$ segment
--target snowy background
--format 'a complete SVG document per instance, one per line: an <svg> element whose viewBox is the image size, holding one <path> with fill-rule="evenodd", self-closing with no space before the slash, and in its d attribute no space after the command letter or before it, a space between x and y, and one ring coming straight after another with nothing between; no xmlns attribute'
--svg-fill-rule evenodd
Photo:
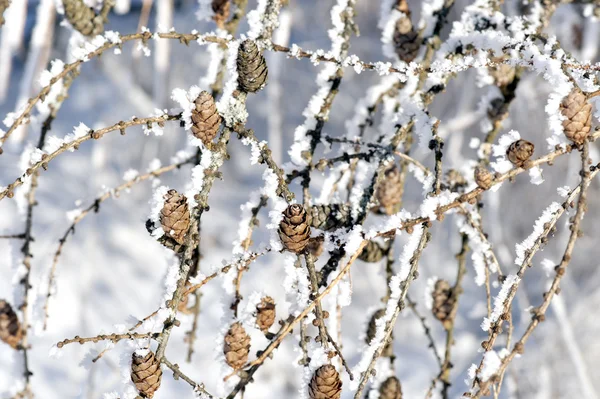
<svg viewBox="0 0 600 399"><path fill-rule="evenodd" d="M175 259L144 229L154 188L163 185L183 190L190 179L190 165L140 184L101 204L98 214L90 213L69 238L58 263L56 287L46 331L41 326L48 275L58 243L76 210L90 205L98 195L120 184L130 168L142 173L158 164L168 165L176 152L187 147L188 132L171 122L161 136L145 135L139 127L84 143L77 152L63 154L40 176L33 230L31 367L34 393L43 398L102 398L106 392L123 392L123 356L128 362L133 347L123 340L93 365L90 360L106 343L65 346L57 356L48 356L54 344L66 338L113 332L154 311L161 304L167 270ZM575 254L546 318L526 346L525 355L510 364L501 398L600 398L600 322L596 314L600 304L600 263L597 181L592 181L583 237L577 242ZM178 106L170 98L171 90L201 84L211 61L207 47L170 41L168 50L156 48L160 41L149 40L150 55L144 56L133 42L124 45L120 56L111 51L84 64L50 132L62 138L82 122L92 129L107 126L122 120L153 115L154 109ZM64 60L72 30L61 23L63 15L43 19L54 13L54 2L14 0L0 33L0 113L3 117L39 91L39 75L55 57ZM486 195L483 215L490 240L506 275L517 271L515 246L531 234L534 222L553 201L563 201L556 188L578 184L579 158L575 155L559 158L552 167L543 166L544 183L534 186L526 174ZM322 67L275 52L268 55L270 85L280 87L279 99L275 90L265 89L248 100L248 126L254 129L259 140L268 140L276 156L287 162L296 127L304 122L302 111L317 89L316 76ZM208 274L232 258L241 215L240 206L262 185L263 165L250 165L251 149L233 138L229 146L231 157L222 167L223 181L217 180L209 197L210 211L202 217L202 273ZM186 362L185 332L191 328L192 316L180 315L181 326L175 329L166 353L170 360L212 393L223 394L222 377L229 372L221 362L222 329L231 318L229 280L219 277L202 288L200 321L192 362ZM440 134L445 140L444 167L461 169L477 152L470 145L472 137L481 138L486 116L480 105L493 88L479 85L477 70L468 70L451 80L445 92L436 97L429 114L441 120ZM357 261L351 271L352 303L342 311L342 351L352 367L362 358L367 321L385 294L384 263L370 264ZM469 257L463 295L460 301L454 345L451 398L466 392L467 368L481 359L481 343L488 335L479 327L486 313L485 289L475 284L476 273ZM402 384L405 398L422 398L439 370L420 322L408 308L401 313L394 331L397 375ZM439 349L443 348L445 336L442 326L426 308L427 281L434 276L454 281L460 241L456 214L430 228L433 239L420 260L419 277L408 292L426 318ZM526 71L501 133L514 129L536 145L535 157L546 153L546 140L550 135L545 107L553 88L538 72ZM245 393L245 398L297 398L306 392L296 330L255 375ZM332 0L292 0L283 12L289 31L275 34L277 44L294 43L304 49L329 48ZM585 16L583 5L560 5L545 32L558 38L563 48L580 61L598 62L599 21ZM512 307L516 336L520 336L530 319L528 308L541 302L541 296L551 280L542 265L544 259L558 263L569 232L564 218L559 221L557 234L535 259ZM242 281L242 311L257 291L276 299L278 318L287 318L290 298L284 285L290 255L273 253L256 260ZM381 78L376 72L347 69L324 131L330 136L344 136L359 98ZM356 20L361 36L351 38L351 53L366 61L384 60L379 27L380 7L379 1L356 0ZM37 143L39 125L34 124L7 142L0 160L0 185L8 185L21 174L20 157L27 142ZM13 276L22 259L19 240L0 240L0 298L19 298L21 288ZM21 354L4 344L0 346L0 398L10 398L22 377ZM177 32L211 32L215 24L196 19L197 1L176 0L171 24ZM20 233L24 230L23 191L16 190L15 198L0 201L0 234ZM137 31L141 2L118 0L120 8L111 13L106 29L126 34ZM194 397L190 387L165 370L162 385L155 398ZM423 199L421 183L409 176L404 207L414 213ZM256 247L269 242L268 215L264 210L253 238ZM168 6L169 1L156 0L146 26L154 30ZM252 335L251 358L269 342L256 330ZM432 169L434 160L431 151L419 148L412 155ZM470 1L457 0L448 21L456 21ZM502 10L510 15L518 12L521 1L507 0ZM312 193L318 197L326 175L313 178ZM418 21L422 2L409 0L414 21ZM353 397L345 372L343 398ZM600 159L594 143L590 152L595 163ZM44 23L52 32L35 36ZM442 39L447 38L452 23L442 30ZM406 240L403 235L397 242L397 254ZM238 30L245 33L248 27L245 19ZM299 195L300 185L290 186ZM257 6L250 0L248 10Z"/></svg>

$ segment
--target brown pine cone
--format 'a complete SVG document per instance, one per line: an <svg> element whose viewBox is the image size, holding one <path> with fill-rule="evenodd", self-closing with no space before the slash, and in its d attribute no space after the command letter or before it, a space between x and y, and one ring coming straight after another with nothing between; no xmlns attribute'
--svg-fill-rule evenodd
<svg viewBox="0 0 600 399"><path fill-rule="evenodd" d="M419 34L414 29L409 17L400 17L396 23L393 39L396 55L402 60L408 63L414 60L418 54L421 44Z"/></svg>
<svg viewBox="0 0 600 399"><path fill-rule="evenodd" d="M385 315L385 309L378 309L372 316L368 324L366 337L365 342L369 345L375 337L377 329L377 325L376 324L377 320ZM382 352L381 356L386 357L391 357L393 354L393 348L390 341L388 342Z"/></svg>
<svg viewBox="0 0 600 399"><path fill-rule="evenodd" d="M102 16L96 14L93 8L89 7L81 0L62 0L65 17L74 28L82 34L86 36L95 36L104 32L104 20Z"/></svg>
<svg viewBox="0 0 600 399"><path fill-rule="evenodd" d="M267 66L265 58L259 50L255 42L249 39L246 39L240 44L237 59L237 70L239 75L238 80L239 87L245 92L252 93L259 91L266 85L268 74Z"/></svg>
<svg viewBox="0 0 600 399"><path fill-rule="evenodd" d="M221 123L221 117L217 110L214 99L211 94L203 90L196 99L195 102L195 108L192 112L191 118L193 123L191 129L194 136L199 139L208 147L217 134Z"/></svg>
<svg viewBox="0 0 600 399"><path fill-rule="evenodd" d="M485 167L481 166L476 166L474 173L474 177L475 181L480 188L487 190L491 187L493 179L492 174Z"/></svg>
<svg viewBox="0 0 600 399"><path fill-rule="evenodd" d="M229 17L230 11L230 0L212 0L211 6L214 13L213 19L219 28L223 28L226 21Z"/></svg>
<svg viewBox="0 0 600 399"><path fill-rule="evenodd" d="M269 296L265 296L267 297L262 298L260 304L257 305L256 323L259 328L263 333L267 333L269 329L274 323L276 315L276 309L274 300Z"/></svg>
<svg viewBox="0 0 600 399"><path fill-rule="evenodd" d="M384 254L384 250L376 241L370 240L364 248L358 258L363 261L369 263L374 263L378 262L383 258Z"/></svg>
<svg viewBox="0 0 600 399"><path fill-rule="evenodd" d="M451 322L451 314L455 299L450 284L446 281L441 279L436 281L432 295L433 301L432 312L434 316L444 324L446 328Z"/></svg>
<svg viewBox="0 0 600 399"><path fill-rule="evenodd" d="M316 237L310 238L307 247L308 252L315 258L318 258L322 253L324 249L324 237L325 236L321 235Z"/></svg>
<svg viewBox="0 0 600 399"><path fill-rule="evenodd" d="M351 210L349 204L330 204L328 205L313 205L311 208L311 227L317 228L326 231L352 226Z"/></svg>
<svg viewBox="0 0 600 399"><path fill-rule="evenodd" d="M527 162L533 154L534 150L534 144L526 140L520 139L510 144L509 148L507 150L507 157L515 166L520 167L524 167Z"/></svg>
<svg viewBox="0 0 600 399"><path fill-rule="evenodd" d="M283 218L280 224L278 232L284 248L285 249L291 252L300 253L305 249L309 242L311 230L310 225L310 217L306 212L303 206L299 204L291 204L283 213Z"/></svg>
<svg viewBox="0 0 600 399"><path fill-rule="evenodd" d="M591 117L592 105L588 102L585 94L578 89L574 89L568 96L563 99L560 108L562 115L566 118L563 121L564 132L566 137L578 145L583 143L587 137L591 129Z"/></svg>
<svg viewBox="0 0 600 399"><path fill-rule="evenodd" d="M250 338L245 331L242 325L238 321L237 323L232 324L224 338L224 345L223 350L227 364L235 370L242 368L247 363L250 346Z"/></svg>
<svg viewBox="0 0 600 399"><path fill-rule="evenodd" d="M381 385L379 389L380 399L402 399L402 390L400 382L395 376L393 376L386 379Z"/></svg>
<svg viewBox="0 0 600 399"><path fill-rule="evenodd" d="M5 11L10 5L11 1L9 0L0 0L0 26L2 26L4 24L5 20L3 15Z"/></svg>
<svg viewBox="0 0 600 399"><path fill-rule="evenodd" d="M144 398L152 398L154 394L160 387L162 375L162 370L159 362L155 357L154 353L150 349L145 356L139 356L134 352L132 355L131 378L140 394Z"/></svg>
<svg viewBox="0 0 600 399"><path fill-rule="evenodd" d="M170 189L164 197L165 201L160 214L160 221L165 234L167 236L179 244L183 244L185 236L188 230L190 222L190 216L188 208L187 199L184 195L179 194L175 189Z"/></svg>
<svg viewBox="0 0 600 399"><path fill-rule="evenodd" d="M17 316L10 304L4 300L0 300L0 339L15 349L17 349L21 340L23 331Z"/></svg>
<svg viewBox="0 0 600 399"><path fill-rule="evenodd" d="M379 183L376 192L376 197L381 207L384 208L386 214L390 215L396 213L401 202L401 198L403 189L402 184L402 177L400 171L396 165L396 163L386 170L383 178Z"/></svg>
<svg viewBox="0 0 600 399"><path fill-rule="evenodd" d="M339 375L334 366L330 365L324 365L317 369L314 373L308 388L310 399L339 399L341 395L342 382Z"/></svg>

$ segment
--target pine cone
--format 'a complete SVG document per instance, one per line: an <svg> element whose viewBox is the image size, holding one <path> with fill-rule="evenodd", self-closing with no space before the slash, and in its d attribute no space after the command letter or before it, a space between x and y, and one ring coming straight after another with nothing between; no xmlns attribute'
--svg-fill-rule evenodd
<svg viewBox="0 0 600 399"><path fill-rule="evenodd" d="M283 215L284 215L279 227L278 233L285 249L291 252L300 253L305 249L309 242L311 230L310 227L310 218L301 204L292 204L284 211Z"/></svg>
<svg viewBox="0 0 600 399"><path fill-rule="evenodd" d="M62 0L65 17L74 28L82 34L86 36L95 36L104 33L104 21L102 16L96 14L93 8L89 7L81 0Z"/></svg>
<svg viewBox="0 0 600 399"><path fill-rule="evenodd" d="M386 379L381 385L379 389L380 399L402 399L402 390L400 382L395 376L393 376Z"/></svg>
<svg viewBox="0 0 600 399"><path fill-rule="evenodd" d="M5 11L10 5L11 1L9 0L0 0L0 26L2 26L4 24L5 20L3 16L3 15Z"/></svg>
<svg viewBox="0 0 600 399"><path fill-rule="evenodd" d="M365 262L370 263L374 263L378 262L383 258L384 254L384 250L376 241L370 240L364 248L359 256L359 259Z"/></svg>
<svg viewBox="0 0 600 399"><path fill-rule="evenodd" d="M148 353L144 356L139 356L134 352L132 355L131 378L140 394L144 398L152 398L154 394L160 387L162 375L162 370L159 362L155 357L152 351L148 350Z"/></svg>
<svg viewBox="0 0 600 399"><path fill-rule="evenodd" d="M311 227L327 231L333 230L346 227L351 227L352 223L351 210L349 205L345 204L331 204L327 205L313 205L311 208Z"/></svg>
<svg viewBox="0 0 600 399"><path fill-rule="evenodd" d="M259 91L266 85L268 73L266 61L259 49L254 41L247 39L242 42L239 47L237 59L238 83L241 89L246 92L251 93Z"/></svg>
<svg viewBox="0 0 600 399"><path fill-rule="evenodd" d="M245 331L242 325L238 321L237 323L232 324L224 338L224 345L223 350L227 364L235 370L242 368L247 363L250 346L250 338Z"/></svg>
<svg viewBox="0 0 600 399"><path fill-rule="evenodd" d="M368 324L366 337L365 342L369 345L375 337L377 329L377 325L376 324L377 320L385 315L385 309L378 309L372 316ZM391 357L393 354L393 348L390 341L386 345L382 352L381 356L386 357Z"/></svg>
<svg viewBox="0 0 600 399"><path fill-rule="evenodd" d="M488 69L490 75L494 80L496 86L501 87L505 87L511 84L515 78L516 74L516 69L510 65L503 63L504 60L501 59L497 61L499 64Z"/></svg>
<svg viewBox="0 0 600 399"><path fill-rule="evenodd" d="M199 139L208 147L217 134L221 123L221 117L217 110L214 99L211 94L203 90L196 99L195 102L195 108L192 112L191 118L193 123L191 129L194 136Z"/></svg>
<svg viewBox="0 0 600 399"><path fill-rule="evenodd" d="M384 177L378 185L376 192L376 197L381 207L384 208L386 214L390 215L395 213L401 201L401 197L403 189L402 184L402 179L400 171L395 164L385 171Z"/></svg>
<svg viewBox="0 0 600 399"><path fill-rule="evenodd" d="M436 281L432 295L433 301L432 312L435 317L443 323L445 327L451 323L451 314L455 299L450 285L447 281L439 279L441 280Z"/></svg>
<svg viewBox="0 0 600 399"><path fill-rule="evenodd" d="M213 19L219 28L223 28L226 20L229 18L230 10L230 0L212 0L211 6L214 13Z"/></svg>
<svg viewBox="0 0 600 399"><path fill-rule="evenodd" d="M267 297L262 298L260 304L257 305L256 323L259 328L263 333L267 333L269 329L274 323L276 315L276 311L274 299L269 296L265 296Z"/></svg>
<svg viewBox="0 0 600 399"><path fill-rule="evenodd" d="M334 366L330 365L324 365L315 371L309 385L309 395L310 399L339 399L341 395L342 382L339 375Z"/></svg>
<svg viewBox="0 0 600 399"><path fill-rule="evenodd" d="M310 238L307 247L308 252L315 258L320 258L318 257L322 254L324 247L324 237L325 236L321 235L316 237Z"/></svg>
<svg viewBox="0 0 600 399"><path fill-rule="evenodd" d="M170 189L164 197L165 201L160 214L160 221L166 236L172 239L179 244L183 244L185 236L188 230L190 222L190 216L188 208L187 199L184 195L179 194L175 189Z"/></svg>
<svg viewBox="0 0 600 399"><path fill-rule="evenodd" d="M591 129L591 117L592 105L588 103L586 95L578 89L574 89L568 96L563 99L560 108L562 115L566 118L563 121L564 132L566 137L578 145L583 143L586 139Z"/></svg>
<svg viewBox="0 0 600 399"><path fill-rule="evenodd" d="M16 314L9 303L4 300L0 300L0 339L15 349L17 349L22 337L23 332L20 323Z"/></svg>
<svg viewBox="0 0 600 399"><path fill-rule="evenodd" d="M533 154L534 150L534 144L526 140L520 139L510 144L506 154L508 158L515 166L520 167L524 167L527 162Z"/></svg>
<svg viewBox="0 0 600 399"><path fill-rule="evenodd" d="M418 54L421 45L418 32L415 31L409 17L400 17L396 23L393 39L396 55L402 60L408 63L414 60Z"/></svg>
<svg viewBox="0 0 600 399"><path fill-rule="evenodd" d="M493 179L492 174L485 167L481 166L476 166L474 173L474 177L475 181L480 188L487 190L491 187Z"/></svg>

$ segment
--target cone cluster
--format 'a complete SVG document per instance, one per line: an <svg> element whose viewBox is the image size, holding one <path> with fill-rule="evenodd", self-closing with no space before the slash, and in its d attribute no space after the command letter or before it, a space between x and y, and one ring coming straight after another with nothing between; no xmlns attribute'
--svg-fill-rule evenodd
<svg viewBox="0 0 600 399"><path fill-rule="evenodd" d="M252 93L259 91L266 85L268 74L267 66L265 58L259 50L255 42L249 39L242 41L239 47L237 59L238 83L240 88L245 92Z"/></svg>
<svg viewBox="0 0 600 399"><path fill-rule="evenodd" d="M592 105L588 102L585 94L578 89L574 89L563 100L560 107L561 112L564 117L563 124L564 132L567 138L577 144L582 144L587 137L591 129L591 117Z"/></svg>
<svg viewBox="0 0 600 399"><path fill-rule="evenodd" d="M86 36L95 36L104 32L104 18L96 13L93 8L89 7L81 0L62 0L65 17L74 28L82 34Z"/></svg>
<svg viewBox="0 0 600 399"><path fill-rule="evenodd" d="M309 385L309 395L310 399L339 399L341 395L342 382L339 375L334 366L330 365L323 365L315 371Z"/></svg>
<svg viewBox="0 0 600 399"><path fill-rule="evenodd" d="M188 206L187 199L184 195L180 194L175 190L171 189L164 195L164 204L160 214L160 222L166 236L173 240L178 244L183 244L185 236L189 228L190 222L190 216Z"/></svg>
<svg viewBox="0 0 600 399"><path fill-rule="evenodd" d="M0 339L13 348L17 349L22 337L22 328L17 316L10 304L4 300L0 300Z"/></svg>
<svg viewBox="0 0 600 399"><path fill-rule="evenodd" d="M238 322L232 324L224 338L224 343L223 352L225 356L226 363L235 370L242 368L247 363L250 346L250 338L240 323Z"/></svg>
<svg viewBox="0 0 600 399"><path fill-rule="evenodd" d="M213 19L217 25L222 28L224 26L225 22L229 17L230 11L230 0L212 0L211 7L214 13Z"/></svg>
<svg viewBox="0 0 600 399"><path fill-rule="evenodd" d="M159 361L155 357L154 353L150 349L145 356L138 355L134 352L132 356L131 375L131 379L142 397L147 398L152 398L161 385L162 371Z"/></svg>
<svg viewBox="0 0 600 399"><path fill-rule="evenodd" d="M520 139L510 144L506 154L508 159L517 167L524 167L526 163L531 157L534 151L534 144L526 140Z"/></svg>
<svg viewBox="0 0 600 399"><path fill-rule="evenodd" d="M191 129L194 136L199 139L208 147L217 134L221 123L221 117L217 110L213 96L206 91L202 91L196 99L195 102L195 108L193 109L191 118L193 123Z"/></svg>
<svg viewBox="0 0 600 399"><path fill-rule="evenodd" d="M379 399L402 399L402 390L400 382L395 376L391 376L384 381L381 385L379 389Z"/></svg>
<svg viewBox="0 0 600 399"><path fill-rule="evenodd" d="M278 232L284 248L285 249L291 252L300 253L306 248L309 242L311 230L310 225L311 224L309 216L302 205L298 204L291 204L283 213L283 218L280 224Z"/></svg>
<svg viewBox="0 0 600 399"><path fill-rule="evenodd" d="M369 322L367 327L367 331L365 341L369 345L375 337L377 329L377 320L385 315L385 309L378 309L372 316ZM382 352L381 356L386 357L391 357L393 354L393 348L390 341L386 345Z"/></svg>
<svg viewBox="0 0 600 399"><path fill-rule="evenodd" d="M415 30L410 17L410 11L407 3L405 0L401 0L396 7L397 9L405 14L397 20L394 32L393 41L396 54L402 60L406 62L410 62L414 60L418 54L420 46L418 32Z"/></svg>
<svg viewBox="0 0 600 399"><path fill-rule="evenodd" d="M386 214L390 215L395 213L401 202L402 190L403 190L402 183L402 177L399 169L395 163L394 165L387 169L384 174L384 178L379 183L376 192L376 197L380 205L384 210Z"/></svg>
<svg viewBox="0 0 600 399"><path fill-rule="evenodd" d="M276 309L274 300L269 296L267 296L262 298L260 303L256 307L256 323L259 328L263 333L267 333L269 329L274 323L276 316Z"/></svg>
<svg viewBox="0 0 600 399"><path fill-rule="evenodd" d="M0 0L0 26L2 26L4 24L5 20L3 16L4 12L10 5L10 0Z"/></svg>
<svg viewBox="0 0 600 399"><path fill-rule="evenodd" d="M365 262L370 263L374 263L379 261L383 258L385 250L376 242L371 239L364 248L359 256L359 259Z"/></svg>
<svg viewBox="0 0 600 399"><path fill-rule="evenodd" d="M485 190L489 189L492 185L493 177L491 173L485 167L481 166L476 166L474 173L474 178L477 185L481 188Z"/></svg>
<svg viewBox="0 0 600 399"><path fill-rule="evenodd" d="M439 279L441 280L436 281L432 295L433 302L432 311L433 315L445 325L451 323L451 314L455 299L450 284L445 280Z"/></svg>
<svg viewBox="0 0 600 399"><path fill-rule="evenodd" d="M313 205L311 208L311 227L327 231L352 226L351 210L349 204L331 204L327 205Z"/></svg>

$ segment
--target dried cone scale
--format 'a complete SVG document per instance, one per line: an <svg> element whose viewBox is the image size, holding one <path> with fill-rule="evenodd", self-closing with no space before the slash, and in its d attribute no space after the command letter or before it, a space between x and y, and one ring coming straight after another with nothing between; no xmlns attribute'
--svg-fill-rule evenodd
<svg viewBox="0 0 600 399"><path fill-rule="evenodd" d="M381 207L384 208L386 214L390 215L396 212L401 201L402 189L402 177L399 169L395 164L385 171L383 179L379 183L376 192L376 197Z"/></svg>
<svg viewBox="0 0 600 399"><path fill-rule="evenodd" d="M367 328L367 332L365 340L366 344L370 344L375 337L377 330L377 320L385 315L385 309L378 309L372 316L368 324ZM386 357L391 357L393 354L393 348L390 341L388 342L382 352L381 356Z"/></svg>
<svg viewBox="0 0 600 399"><path fill-rule="evenodd" d="M102 16L96 14L94 10L83 2L83 0L62 0L62 5L63 3L65 17L74 28L82 34L86 36L95 36L104 32L104 20Z"/></svg>
<svg viewBox="0 0 600 399"><path fill-rule="evenodd" d="M159 389L161 382L162 372L159 361L155 357L153 351L149 351L146 355L142 356L138 355L134 352L132 356L131 379L142 397L147 398L152 398L155 392Z"/></svg>
<svg viewBox="0 0 600 399"><path fill-rule="evenodd" d="M188 230L190 222L190 217L187 200L186 196L179 194L176 190L171 189L164 196L164 204L160 214L160 222L165 234L179 244L183 244L185 236Z"/></svg>
<svg viewBox="0 0 600 399"><path fill-rule="evenodd" d="M238 83L241 89L246 92L251 93L259 91L266 85L268 73L266 61L259 49L254 41L247 39L240 44L238 51L237 61Z"/></svg>
<svg viewBox="0 0 600 399"><path fill-rule="evenodd" d="M507 150L507 157L515 166L520 167L524 167L527 162L533 154L534 150L534 144L526 140L520 139L510 144Z"/></svg>
<svg viewBox="0 0 600 399"><path fill-rule="evenodd" d="M208 147L211 143L217 134L221 123L221 117L217 110L214 99L211 94L203 90L196 99L195 102L195 106L191 118L193 123L191 129L194 136L199 139Z"/></svg>
<svg viewBox="0 0 600 399"><path fill-rule="evenodd" d="M432 295L433 302L432 311L433 315L444 324L444 327L447 327L451 321L451 314L455 299L452 293L452 289L449 283L445 280L441 280L436 281Z"/></svg>
<svg viewBox="0 0 600 399"><path fill-rule="evenodd" d="M474 173L474 178L477 185L481 188L485 190L489 189L492 185L493 177L491 173L485 167L481 166L476 166Z"/></svg>
<svg viewBox="0 0 600 399"><path fill-rule="evenodd" d="M247 363L250 346L250 339L243 327L238 321L237 323L232 324L224 338L224 343L223 352L225 356L226 363L235 370L242 368Z"/></svg>
<svg viewBox="0 0 600 399"><path fill-rule="evenodd" d="M561 112L565 119L563 121L563 125L565 136L576 144L582 144L587 137L591 129L591 117L592 105L588 102L585 94L578 89L574 89L563 100L560 107Z"/></svg>
<svg viewBox="0 0 600 399"><path fill-rule="evenodd" d="M291 204L283 213L283 218L280 224L278 232L284 248L285 249L291 252L300 253L305 249L309 242L311 230L310 225L310 218L302 205L298 204Z"/></svg>
<svg viewBox="0 0 600 399"><path fill-rule="evenodd" d="M334 366L330 365L323 365L315 371L309 385L309 395L310 399L339 399L341 395L342 382L339 375Z"/></svg>
<svg viewBox="0 0 600 399"><path fill-rule="evenodd" d="M0 300L0 339L16 350L22 337L22 329L17 316L10 304L4 300Z"/></svg>
<svg viewBox="0 0 600 399"><path fill-rule="evenodd" d="M275 302L270 296L267 296L262 298L260 303L256 307L257 312L256 317L256 323L259 328L263 333L267 333L269 329L274 323L276 315Z"/></svg>
<svg viewBox="0 0 600 399"><path fill-rule="evenodd" d="M381 385L379 389L379 399L402 399L402 391L400 381L395 377L393 376L386 379Z"/></svg>

